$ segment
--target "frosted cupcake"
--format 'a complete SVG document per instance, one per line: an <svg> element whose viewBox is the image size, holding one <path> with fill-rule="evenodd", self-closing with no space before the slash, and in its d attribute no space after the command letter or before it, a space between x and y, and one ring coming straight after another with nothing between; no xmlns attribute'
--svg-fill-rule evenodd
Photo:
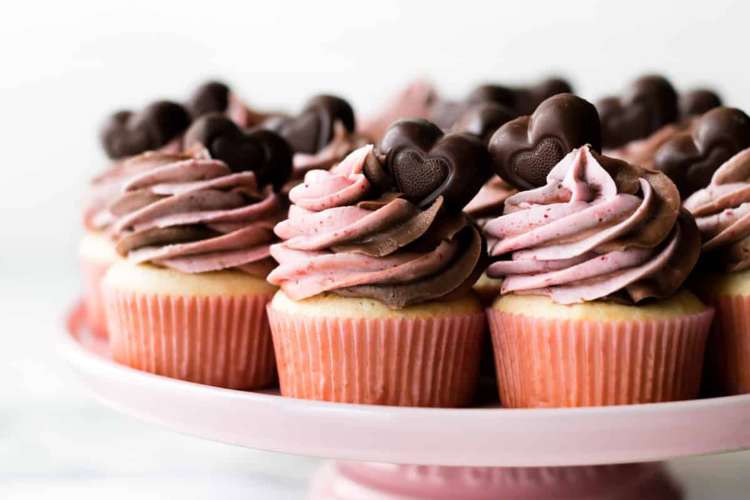
<svg viewBox="0 0 750 500"><path fill-rule="evenodd" d="M316 170L308 172L303 183L291 190L289 217L274 229L283 242L272 246L271 253L280 264L269 276L268 281L282 288L268 306L283 396L343 402L408 406L462 406L471 402L478 378L481 339L485 323L480 303L470 289L484 268L485 244L478 228L460 210L476 194L489 168L488 154L479 139L462 135L444 135L436 126L421 120L405 120L392 125L377 150L369 145L356 150L330 171Z"/></svg>
<svg viewBox="0 0 750 500"><path fill-rule="evenodd" d="M83 217L84 233L79 246L79 259L87 324L95 335L102 337L107 335L103 298L101 294L101 280L109 266L117 260L117 254L107 234L112 218L108 206L128 177L162 161L160 156L171 157L179 147L179 138L189 124L190 118L186 110L179 104L167 101L157 101L139 112L123 111L112 114L104 125L101 136L102 147L113 162L106 171L91 180L83 201ZM159 153L137 156L147 149L161 149Z"/></svg>
<svg viewBox="0 0 750 500"><path fill-rule="evenodd" d="M750 223L750 148L733 156L716 171L709 186L695 193L685 201L684 206L694 214L703 239L702 274L696 279L695 290L702 298L715 307L716 316L708 346L707 365L708 392L723 394L738 394L750 392Z"/></svg>
<svg viewBox="0 0 750 500"><path fill-rule="evenodd" d="M187 140L198 152L193 157L164 164L129 179L110 209L115 218L111 231L119 254L127 258L111 267L103 281L113 356L116 361L141 370L184 380L224 387L245 389L266 387L275 381L273 351L265 307L276 289L264 280L273 265L268 246L274 241L273 226L286 215L285 199L276 190L285 182L291 170L291 152L285 141L272 132L243 133L231 120L219 115L208 115L195 123L188 132Z"/></svg>
<svg viewBox="0 0 750 500"><path fill-rule="evenodd" d="M502 295L488 312L494 345L501 399L505 407L545 407L592 406L660 402L694 398L698 395L705 343L713 312L693 295L679 289L698 259L700 240L693 218L680 208L680 198L675 186L665 175L600 155L585 146L570 153L548 173L545 186L516 194L506 201L505 214L486 225L486 231L497 240L490 253L498 259L487 268L490 277L503 277Z"/></svg>

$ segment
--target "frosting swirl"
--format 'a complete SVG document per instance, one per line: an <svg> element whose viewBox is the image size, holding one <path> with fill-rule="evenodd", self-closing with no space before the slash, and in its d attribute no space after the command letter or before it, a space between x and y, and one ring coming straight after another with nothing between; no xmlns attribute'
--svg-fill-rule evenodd
<svg viewBox="0 0 750 500"><path fill-rule="evenodd" d="M273 226L284 217L285 205L282 197L274 192L271 186L261 189L257 186L255 173L247 171L234 173L224 162L209 158L205 150L192 158L182 158L162 164L129 178L122 188L122 193L109 207L116 219L111 229L118 253L137 263L147 262L188 273L197 273L227 269L236 269L264 278L273 266L268 247L274 241Z"/></svg>
<svg viewBox="0 0 750 500"><path fill-rule="evenodd" d="M108 170L92 179L86 196L83 203L83 223L88 230L97 231L106 231L115 219L108 207L112 201L121 191L124 185L133 177L158 166L189 158L189 156L177 153L175 147L170 146L170 148L157 151L150 151L122 160L114 162Z"/></svg>
<svg viewBox="0 0 750 500"><path fill-rule="evenodd" d="M718 256L707 260L708 262L720 265L727 271L740 271L750 268L750 147L736 154L722 165L714 174L709 185L693 194L685 201L684 206L694 215L703 240L703 249L706 254Z"/></svg>
<svg viewBox="0 0 750 500"><path fill-rule="evenodd" d="M318 169L322 169L327 170L340 162L350 153L361 146L365 145L365 139L357 133L349 132L341 122L337 121L334 125L334 134L331 142L315 153L295 152L293 158L293 169L289 189L300 182L308 171Z"/></svg>
<svg viewBox="0 0 750 500"><path fill-rule="evenodd" d="M288 193L292 203L287 220L276 225L275 232L284 241L271 246L271 254L280 264L268 277L268 281L279 286L292 300L299 300L326 292L347 296L374 298L394 308L432 300L448 298L468 291L481 272L486 250L480 231L463 213L446 210L442 195L423 209L396 193L380 193L364 173L382 168L373 151L373 146L369 145L355 150L331 170L313 170L307 173L303 182Z"/></svg>
<svg viewBox="0 0 750 500"><path fill-rule="evenodd" d="M511 292L549 295L556 303L567 304L603 299L624 300L635 302L648 298L662 298L673 294L683 282L697 261L700 249L699 235L692 217L680 207L680 197L675 185L663 174L600 155L585 146L571 152L552 169L545 186L516 194L505 200L505 215L489 222L484 229L495 240L490 254L501 259L490 265L487 272L490 277L504 277L501 293Z"/></svg>
<svg viewBox="0 0 750 500"><path fill-rule="evenodd" d="M609 150L604 153L608 156L622 160L632 164L639 165L648 168L654 168L654 162L657 151L666 143L678 134L692 129L695 119L689 119L681 122L668 124L662 127L647 137L629 142L618 148Z"/></svg>

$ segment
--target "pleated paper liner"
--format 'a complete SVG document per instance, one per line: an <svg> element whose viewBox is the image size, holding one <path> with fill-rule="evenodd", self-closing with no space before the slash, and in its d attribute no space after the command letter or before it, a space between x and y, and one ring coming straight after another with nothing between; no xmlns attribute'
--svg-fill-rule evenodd
<svg viewBox="0 0 750 500"><path fill-rule="evenodd" d="M706 392L711 395L733 395L750 393L750 296L738 295L723 295L715 297L706 297L707 301L715 308L715 315L707 347L705 380L707 385Z"/></svg>
<svg viewBox="0 0 750 500"><path fill-rule="evenodd" d="M411 318L355 318L311 317L289 314L276 309L271 304L268 311L272 329L282 395L296 398L366 404L436 407L462 407L472 402L477 385L481 342L485 319L482 313L437 317Z"/></svg>
<svg viewBox="0 0 750 500"><path fill-rule="evenodd" d="M512 408L597 406L648 403L692 399L698 396L706 341L713 313L712 308L700 313L667 319L597 321L591 320L538 318L488 309L487 313L494 346L500 398L503 406Z"/></svg>
<svg viewBox="0 0 750 500"><path fill-rule="evenodd" d="M220 387L240 389L257 389L272 385L276 379L274 355L270 330L266 314L266 306L273 295L211 296L169 296L117 290L106 290L111 348L115 361L140 370L183 380Z"/></svg>
<svg viewBox="0 0 750 500"><path fill-rule="evenodd" d="M80 258L80 267L83 289L83 298L87 323L93 334L101 338L107 338L107 329L106 308L101 286L103 278L111 264L108 262L102 262L91 259Z"/></svg>

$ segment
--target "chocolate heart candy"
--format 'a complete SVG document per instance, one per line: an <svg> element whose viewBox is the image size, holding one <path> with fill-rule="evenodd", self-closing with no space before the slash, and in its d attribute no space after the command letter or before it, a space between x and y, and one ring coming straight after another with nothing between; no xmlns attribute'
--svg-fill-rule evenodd
<svg viewBox="0 0 750 500"><path fill-rule="evenodd" d="M247 171L255 172L259 185L272 184L276 189L280 189L290 176L292 168L292 150L284 139L274 132L262 129L243 131L233 121L221 114L214 113L203 116L192 125L185 136L185 147L188 148L197 143L207 148L212 157L224 161L234 172Z"/></svg>
<svg viewBox="0 0 750 500"><path fill-rule="evenodd" d="M226 84L218 81L209 81L198 87L188 100L187 107L194 119L206 114L215 112L222 113L228 109L230 89Z"/></svg>
<svg viewBox="0 0 750 500"><path fill-rule="evenodd" d="M301 113L294 117L275 117L263 123L263 127L277 132L289 142L295 152L311 154L316 153L328 145L334 136L334 125L338 121L350 132L355 131L355 122L354 111L347 101L336 96L326 95L318 95L309 100Z"/></svg>
<svg viewBox="0 0 750 500"><path fill-rule="evenodd" d="M586 100L571 94L558 94L542 102L533 114L517 118L503 125L492 136L488 145L496 173L505 180L520 189L529 189L544 185L549 171L568 153L575 148L588 144L598 152L601 148L601 132L599 118L594 106Z"/></svg>
<svg viewBox="0 0 750 500"><path fill-rule="evenodd" d="M630 86L622 97L608 97L600 100L596 104L602 127L602 139L604 148L617 148L631 141L647 137L663 126L676 121L679 117L677 92L666 78L656 75L646 75L635 80Z"/></svg>
<svg viewBox="0 0 750 500"><path fill-rule="evenodd" d="M453 128L453 132L468 133L476 136L486 143L494 132L501 126L515 117L515 113L505 106L494 102L485 102L471 106L456 122Z"/></svg>
<svg viewBox="0 0 750 500"><path fill-rule="evenodd" d="M695 89L681 95L679 103L681 116L684 118L701 115L713 109L722 105L722 101L719 95L715 92L709 89Z"/></svg>
<svg viewBox="0 0 750 500"><path fill-rule="evenodd" d="M111 115L105 123L101 131L101 144L110 158L121 158L160 148L178 136L190 125L191 119L187 110L179 104L168 101L158 101L151 104L137 114L127 110L117 112Z"/></svg>
<svg viewBox="0 0 750 500"><path fill-rule="evenodd" d="M397 190L403 194L405 198L422 207L429 205L439 196L443 196L445 203L453 210L460 211L471 200L491 174L490 161L486 148L478 138L468 134L451 133L446 135L433 123L420 119L407 119L398 121L387 130L379 147L378 155L385 158L385 167L390 174Z"/></svg>
<svg viewBox="0 0 750 500"><path fill-rule="evenodd" d="M742 111L736 108L718 107L701 116L690 130L676 135L657 150L654 160L654 167L668 175L678 187L683 198L708 185L714 172L728 159L743 149L750 147L750 117Z"/></svg>
<svg viewBox="0 0 750 500"><path fill-rule="evenodd" d="M566 81L559 78L550 78L533 85L516 87L511 87L489 84L481 85L471 92L466 100L469 105L485 102L492 102L500 104L515 112L516 116L524 115L532 113L540 103L552 96L563 93L572 93L572 86Z"/></svg>

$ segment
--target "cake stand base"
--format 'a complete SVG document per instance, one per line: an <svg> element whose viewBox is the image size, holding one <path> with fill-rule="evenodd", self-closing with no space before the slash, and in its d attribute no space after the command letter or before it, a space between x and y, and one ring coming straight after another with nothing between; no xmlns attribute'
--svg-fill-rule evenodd
<svg viewBox="0 0 750 500"><path fill-rule="evenodd" d="M327 462L312 479L309 500L418 500L423 499L446 500L631 500L678 500L683 497L680 491L660 463L593 466L524 468L479 467L454 467L382 464L361 462Z"/></svg>

